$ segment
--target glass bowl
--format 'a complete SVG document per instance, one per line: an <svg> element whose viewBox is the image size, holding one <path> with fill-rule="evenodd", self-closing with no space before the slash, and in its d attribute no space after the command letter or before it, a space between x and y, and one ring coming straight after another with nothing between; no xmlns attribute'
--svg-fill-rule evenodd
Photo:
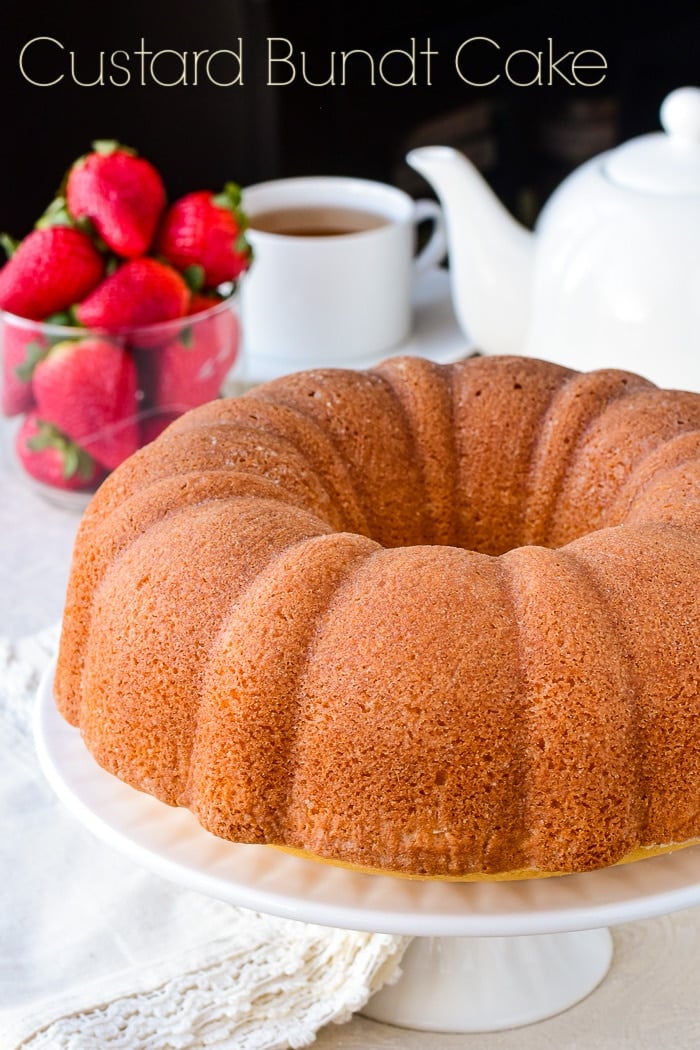
<svg viewBox="0 0 700 1050"><path fill-rule="evenodd" d="M10 460L42 494L63 504L83 506L105 477L133 452L155 438L171 421L188 410L220 396L225 383L239 363L241 343L238 297L235 293L212 306L175 320L112 332L33 321L0 311L1 411L10 426Z"/></svg>

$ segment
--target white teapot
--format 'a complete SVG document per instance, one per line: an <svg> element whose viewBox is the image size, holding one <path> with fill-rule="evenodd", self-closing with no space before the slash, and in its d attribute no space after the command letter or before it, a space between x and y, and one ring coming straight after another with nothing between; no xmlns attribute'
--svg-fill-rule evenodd
<svg viewBox="0 0 700 1050"><path fill-rule="evenodd" d="M636 372L663 386L700 391L700 87L682 87L671 93L662 104L660 114L663 130L635 138L582 164L554 192L544 206L532 232L514 220L464 154L448 147L432 146L411 150L405 160L429 181L444 208L447 225L452 296L459 323L472 343L484 353L517 353L545 359L582 370L612 366Z"/></svg>

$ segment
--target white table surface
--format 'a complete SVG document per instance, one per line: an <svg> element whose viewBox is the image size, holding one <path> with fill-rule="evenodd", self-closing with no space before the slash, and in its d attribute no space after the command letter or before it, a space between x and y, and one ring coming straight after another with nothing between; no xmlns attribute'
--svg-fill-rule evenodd
<svg viewBox="0 0 700 1050"><path fill-rule="evenodd" d="M468 1050L537 1050L596 1048L600 1050L666 1050L697 1050L700 1043L700 907L670 915L613 928L615 954L609 975L586 1000L558 1016L528 1027L499 1033L447 1035L409 1031L380 1024L356 1015L348 1024L322 1029L314 1045L320 1050L439 1050L459 1047ZM2 420L0 464L0 533L3 542L0 560L0 633L17 640L60 619L72 545L80 514L52 504L31 489L13 467L8 447L9 425Z"/></svg>

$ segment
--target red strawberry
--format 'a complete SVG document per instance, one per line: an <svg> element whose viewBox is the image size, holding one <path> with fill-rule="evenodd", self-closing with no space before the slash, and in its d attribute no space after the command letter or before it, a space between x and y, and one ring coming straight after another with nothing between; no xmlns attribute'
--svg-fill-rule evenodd
<svg viewBox="0 0 700 1050"><path fill-rule="evenodd" d="M215 293L203 292L193 292L191 298L188 310L188 315L199 313L221 304L223 300L221 296Z"/></svg>
<svg viewBox="0 0 700 1050"><path fill-rule="evenodd" d="M5 416L12 416L28 411L34 404L32 377L35 366L48 351L48 342L42 333L31 326L25 327L5 322L2 329L2 347L0 351L2 358L3 381L2 386L2 411Z"/></svg>
<svg viewBox="0 0 700 1050"><path fill-rule="evenodd" d="M223 381L238 356L240 333L237 315L230 309L224 309L209 317L192 323L185 328L179 338L142 356L143 382L149 402L165 411L180 412L217 398L220 394Z"/></svg>
<svg viewBox="0 0 700 1050"><path fill-rule="evenodd" d="M116 331L132 327L139 327L170 320L183 316L187 313L190 299L190 291L182 276L170 266L151 257L141 257L124 263L108 276L81 302L75 308L75 314L79 322L87 327Z"/></svg>
<svg viewBox="0 0 700 1050"><path fill-rule="evenodd" d="M104 470L84 451L53 426L40 419L36 412L31 412L22 422L15 437L15 449L20 463L33 478L51 486L65 490L91 490L104 475Z"/></svg>
<svg viewBox="0 0 700 1050"><path fill-rule="evenodd" d="M163 412L144 416L140 422L140 446L145 445L156 439L167 427L171 423L178 417L179 413L175 412Z"/></svg>
<svg viewBox="0 0 700 1050"><path fill-rule="evenodd" d="M33 383L38 413L42 419L52 423L105 467L112 470L138 448L139 434L136 416L138 411L136 368L132 356L120 345L98 337L88 337L78 340L65 340L55 345L35 368Z"/></svg>
<svg viewBox="0 0 700 1050"><path fill-rule="evenodd" d="M104 272L104 260L86 234L72 227L56 225L33 230L19 244L14 253L0 270L0 308L25 318L41 320L52 314L66 309L87 295L100 281Z"/></svg>
<svg viewBox="0 0 700 1050"><path fill-rule="evenodd" d="M165 213L156 240L156 251L182 272L196 266L201 272L203 287L213 287L234 280L249 267L251 259L251 249L245 237L246 221L240 207L240 189L235 183L227 183L223 193L217 194L207 191L198 191L185 195L173 203Z"/></svg>
<svg viewBox="0 0 700 1050"><path fill-rule="evenodd" d="M114 142L94 142L92 151L74 163L68 174L65 188L68 211L74 219L88 218L103 241L113 252L123 257L132 258L145 254L149 249L161 214L166 204L166 193L161 177L151 163L137 155L134 150Z"/></svg>

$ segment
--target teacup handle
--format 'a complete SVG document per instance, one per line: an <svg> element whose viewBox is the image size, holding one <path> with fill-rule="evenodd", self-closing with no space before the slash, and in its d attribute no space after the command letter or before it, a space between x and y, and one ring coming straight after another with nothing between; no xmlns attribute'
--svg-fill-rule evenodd
<svg viewBox="0 0 700 1050"><path fill-rule="evenodd" d="M418 275L440 264L445 259L447 251L447 242L446 229L442 209L439 202L427 198L415 201L414 216L413 220L415 225L430 219L433 223L433 230L427 242L414 259L414 272Z"/></svg>

